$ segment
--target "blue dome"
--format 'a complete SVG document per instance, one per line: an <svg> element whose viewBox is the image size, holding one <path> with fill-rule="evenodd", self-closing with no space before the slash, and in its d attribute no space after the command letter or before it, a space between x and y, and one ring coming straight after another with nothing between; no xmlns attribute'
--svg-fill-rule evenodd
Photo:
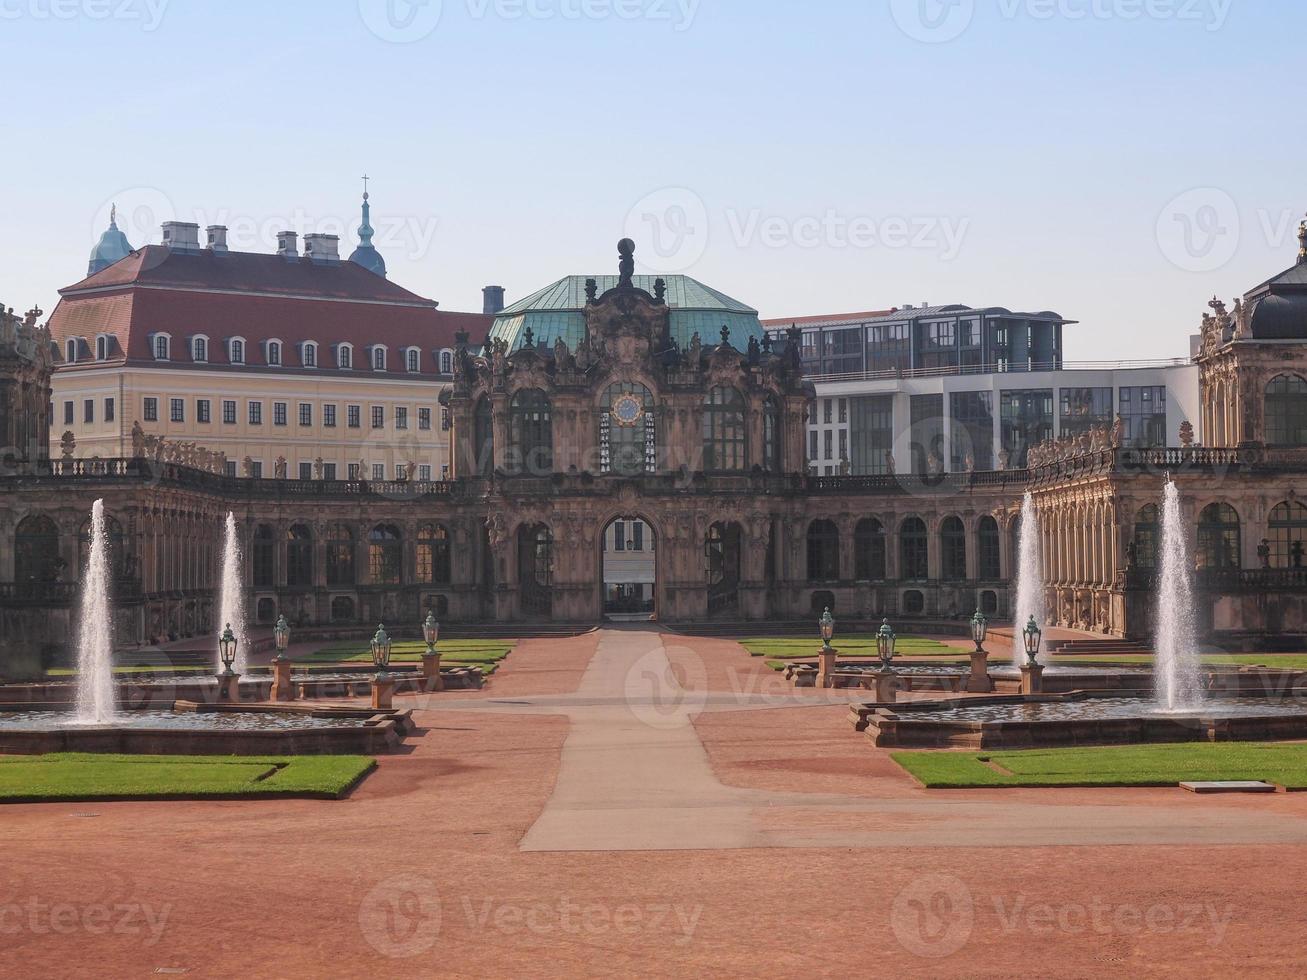
<svg viewBox="0 0 1307 980"><path fill-rule="evenodd" d="M133 249L126 237L116 226L116 207L111 210L110 224L91 253L88 265L88 276L96 274L131 254Z"/></svg>
<svg viewBox="0 0 1307 980"><path fill-rule="evenodd" d="M360 243L350 256L350 261L382 277L386 277L387 273L385 261L372 242L374 231L370 223L370 212L369 195L365 189L362 206L362 222L358 230Z"/></svg>

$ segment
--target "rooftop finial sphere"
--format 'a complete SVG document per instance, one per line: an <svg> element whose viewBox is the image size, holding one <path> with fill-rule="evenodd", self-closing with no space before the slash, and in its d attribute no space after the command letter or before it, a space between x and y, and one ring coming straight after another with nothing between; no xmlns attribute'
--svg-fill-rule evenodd
<svg viewBox="0 0 1307 980"><path fill-rule="evenodd" d="M618 242L618 253L624 256L629 256L633 255L635 249L635 245L634 241L628 238L624 238Z"/></svg>

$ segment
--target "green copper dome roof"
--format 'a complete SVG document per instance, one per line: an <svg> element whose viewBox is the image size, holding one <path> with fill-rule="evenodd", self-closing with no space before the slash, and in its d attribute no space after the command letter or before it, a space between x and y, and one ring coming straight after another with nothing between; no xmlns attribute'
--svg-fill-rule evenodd
<svg viewBox="0 0 1307 980"><path fill-rule="evenodd" d="M88 276L93 275L112 265L131 254L133 249L126 237L116 225L116 205L111 210L110 223L108 228L102 235L90 255L88 266Z"/></svg>
<svg viewBox="0 0 1307 980"><path fill-rule="evenodd" d="M573 351L585 334L586 279L595 279L599 296L618 285L619 276L568 276L507 307L497 315L489 334L489 339L503 339L512 351L521 348L526 330L530 327L536 344L551 347L560 335ZM756 310L685 275L664 276L666 287L665 299L670 309L671 336L682 349L688 347L694 334L698 332L702 344L709 346L719 342L721 327L729 327L731 345L744 351L750 337L762 340L765 333ZM633 276L633 285L652 294L657 276Z"/></svg>

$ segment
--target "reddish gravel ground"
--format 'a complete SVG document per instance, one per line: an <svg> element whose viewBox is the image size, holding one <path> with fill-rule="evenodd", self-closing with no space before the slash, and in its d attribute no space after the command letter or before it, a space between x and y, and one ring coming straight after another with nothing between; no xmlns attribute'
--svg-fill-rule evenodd
<svg viewBox="0 0 1307 980"><path fill-rule="evenodd" d="M844 974L906 976L1302 976L1307 969L1301 893L1307 849L1281 844L1022 847L1048 801L1134 807L1150 803L1295 817L1307 823L1307 797L1198 799L1169 790L925 792L855 732L840 705L709 713L694 724L719 780L730 787L930 803L910 816L916 830L937 822L942 845L633 852L519 852L518 844L551 797L569 724L565 717L439 710L439 698L417 716L425 728L345 801L19 805L0 808L0 977L351 977L697 975L742 977ZM529 641L519 646L486 691L442 695L451 701L571 693L596 649L597 636ZM731 642L666 636L667 655L675 670L698 676L716 693L775 683L773 674ZM1013 806L1012 847L970 847L949 812L961 801L998 800ZM855 829L867 814L818 808L781 810L764 818L771 829L794 834Z"/></svg>

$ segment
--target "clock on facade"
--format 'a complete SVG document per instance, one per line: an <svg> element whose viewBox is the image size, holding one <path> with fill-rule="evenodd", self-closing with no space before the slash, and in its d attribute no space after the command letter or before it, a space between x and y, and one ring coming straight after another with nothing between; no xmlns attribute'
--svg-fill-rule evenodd
<svg viewBox="0 0 1307 980"><path fill-rule="evenodd" d="M642 401L630 394L624 394L614 401L611 412L614 420L619 426L632 427L639 422L644 413Z"/></svg>

